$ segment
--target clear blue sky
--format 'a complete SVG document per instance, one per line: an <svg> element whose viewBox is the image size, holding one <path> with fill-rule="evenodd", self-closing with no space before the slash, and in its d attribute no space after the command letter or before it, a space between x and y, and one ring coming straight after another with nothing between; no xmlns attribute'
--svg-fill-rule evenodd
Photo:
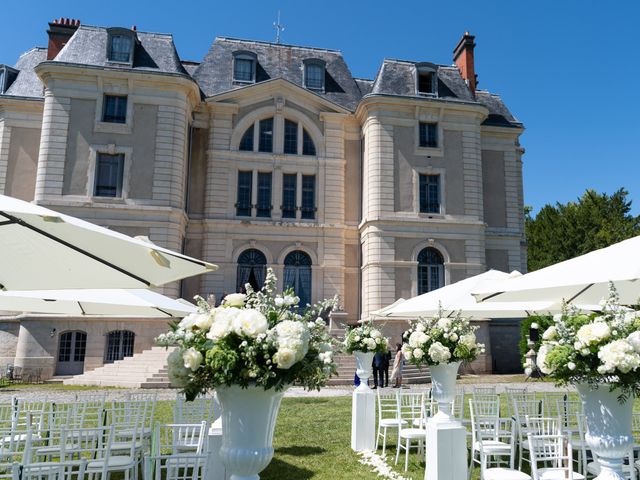
<svg viewBox="0 0 640 480"><path fill-rule="evenodd" d="M500 94L517 118L527 126L521 141L526 150L524 161L525 203L537 210L545 204L573 200L587 188L610 193L623 186L629 191L635 216L640 214L640 47L637 35L640 18L640 1L627 0L605 3L585 0L475 1L438 2L427 0L378 1L328 0L317 2L280 0L208 1L164 1L112 0L101 2L87 0L57 1L28 0L2 3L3 21L0 30L0 63L14 64L19 54L36 45L46 45L47 22L61 16L81 19L82 23L106 26L137 26L139 30L173 33L181 58L201 61L215 36L229 36L269 41L274 39L273 21L280 9L285 27L283 43L341 49L355 77L373 78L384 57L452 63L452 50L465 29L476 35L476 66L481 88Z"/></svg>

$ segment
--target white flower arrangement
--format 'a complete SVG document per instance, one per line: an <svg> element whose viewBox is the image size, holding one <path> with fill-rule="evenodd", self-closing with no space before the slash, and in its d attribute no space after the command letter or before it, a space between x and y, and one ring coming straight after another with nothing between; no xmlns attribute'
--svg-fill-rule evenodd
<svg viewBox="0 0 640 480"><path fill-rule="evenodd" d="M638 396L640 392L640 313L618 305L618 298L616 290L611 285L608 300L601 302L602 312L588 315L569 310L554 316L555 324L549 327L542 335L543 341L537 353L537 365L540 370L563 385L575 383L608 384L612 389L620 388L624 394Z"/></svg>
<svg viewBox="0 0 640 480"><path fill-rule="evenodd" d="M290 288L281 295L275 294L276 278L271 269L267 269L264 287L257 293L247 284L247 294L229 294L218 308L211 308L202 297L197 297L199 311L186 317L166 333L159 336L155 341L161 345L178 347L168 358L168 374L173 385L183 389L188 398L193 398L199 394L222 385L238 385L246 387L252 384L269 389L280 390L293 383L299 384L309 389L320 389L336 371L333 355L332 340L323 317L335 306L336 299L321 302L299 313L299 299Z"/></svg>
<svg viewBox="0 0 640 480"><path fill-rule="evenodd" d="M454 317L443 317L441 312L436 318L420 318L412 323L411 328L404 333L402 351L406 360L418 366L425 364L434 365L462 361L471 361L484 351L484 344L478 343L475 333L476 327L471 326L469 319L458 314Z"/></svg>
<svg viewBox="0 0 640 480"><path fill-rule="evenodd" d="M375 327L372 322L367 322L358 326L347 329L343 343L346 352L350 354L356 351L367 352L386 352L388 349L388 339L383 336L380 330Z"/></svg>

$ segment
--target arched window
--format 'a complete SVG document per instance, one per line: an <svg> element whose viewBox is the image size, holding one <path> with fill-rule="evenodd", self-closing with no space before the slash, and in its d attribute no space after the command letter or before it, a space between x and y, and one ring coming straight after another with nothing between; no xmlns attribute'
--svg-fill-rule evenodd
<svg viewBox="0 0 640 480"><path fill-rule="evenodd" d="M292 251L284 258L284 285L285 289L292 287L295 293L300 299L299 305L302 308L311 303L312 275L312 271L311 267L312 263L311 258L305 252L299 251Z"/></svg>
<svg viewBox="0 0 640 480"><path fill-rule="evenodd" d="M112 331L107 334L107 343L105 351L105 356L104 363L112 363L127 357L133 356L134 350L135 333L127 330L119 330L117 331Z"/></svg>
<svg viewBox="0 0 640 480"><path fill-rule="evenodd" d="M239 145L239 151L253 151L254 141L254 125L251 125L245 132L243 135Z"/></svg>
<svg viewBox="0 0 640 480"><path fill-rule="evenodd" d="M265 255L260 251L256 249L247 249L241 253L238 259L236 292L245 292L245 286L248 282L252 287L256 291L262 288L266 275L266 265L267 263Z"/></svg>
<svg viewBox="0 0 640 480"><path fill-rule="evenodd" d="M306 129L303 129L303 150L302 154L304 155L308 155L315 156L316 154L316 150L315 145L311 137L308 133Z"/></svg>
<svg viewBox="0 0 640 480"><path fill-rule="evenodd" d="M418 255L418 295L423 294L444 286L444 259L440 252L433 248L429 247L422 250Z"/></svg>

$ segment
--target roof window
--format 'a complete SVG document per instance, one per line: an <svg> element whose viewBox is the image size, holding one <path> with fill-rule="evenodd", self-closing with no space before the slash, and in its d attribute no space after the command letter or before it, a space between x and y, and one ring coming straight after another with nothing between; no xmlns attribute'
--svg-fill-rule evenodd
<svg viewBox="0 0 640 480"><path fill-rule="evenodd" d="M306 88L313 90L324 91L325 87L325 62L318 59L310 59L304 61L304 84Z"/></svg>
<svg viewBox="0 0 640 480"><path fill-rule="evenodd" d="M108 31L107 56L108 61L122 63L133 64L133 54L135 42L135 34L133 31L123 28L110 28Z"/></svg>
<svg viewBox="0 0 640 480"><path fill-rule="evenodd" d="M437 96L437 66L430 63L422 63L416 65L416 94L423 96Z"/></svg>
<svg viewBox="0 0 640 480"><path fill-rule="evenodd" d="M256 72L257 56L252 52L241 51L237 52L234 52L233 75L233 81L239 83L255 83L256 79Z"/></svg>

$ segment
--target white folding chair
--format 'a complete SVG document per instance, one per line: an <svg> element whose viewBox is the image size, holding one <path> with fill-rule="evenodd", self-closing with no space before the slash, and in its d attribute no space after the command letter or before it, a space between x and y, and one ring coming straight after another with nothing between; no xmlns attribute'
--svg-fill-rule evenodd
<svg viewBox="0 0 640 480"><path fill-rule="evenodd" d="M517 432L517 444L519 453L518 470L522 471L522 465L523 461L530 462L528 454L529 443L527 439L527 432L526 417L534 418L544 416L544 406L541 400L535 398L535 396L528 395L522 398L514 397L512 399L514 410Z"/></svg>
<svg viewBox="0 0 640 480"><path fill-rule="evenodd" d="M176 399L174 411L174 422L184 424L190 423L193 424L198 424L204 420L211 424L220 416L220 408L214 394L210 395L202 395L197 397L192 401L187 401L182 393L178 393Z"/></svg>
<svg viewBox="0 0 640 480"><path fill-rule="evenodd" d="M376 389L377 401L378 420L376 442L375 450L377 451L380 438L382 438L382 455L384 455L386 450L387 434L389 428L399 433L400 427L407 425L406 421L398 417L397 403L399 390L378 388Z"/></svg>
<svg viewBox="0 0 640 480"><path fill-rule="evenodd" d="M426 439L426 409L425 405L426 401L424 392L399 391L397 403L397 418L407 421L407 428L401 425L399 429L395 463L397 465L401 449L405 449L405 466L404 471L408 471L408 459L412 440L416 440L418 443L417 447L419 455L421 453ZM406 442L404 445L403 440Z"/></svg>
<svg viewBox="0 0 640 480"><path fill-rule="evenodd" d="M496 396L493 400L469 400L472 430L471 453L469 467L469 478L476 463L480 465L481 474L503 478L505 474L513 470L513 464L515 460L515 438L512 426L512 419L500 419L500 398Z"/></svg>
<svg viewBox="0 0 640 480"><path fill-rule="evenodd" d="M203 421L198 424L161 424L157 422L154 429L154 436L152 446L151 455L155 456L167 454L177 454L187 452L198 455L206 452L206 440L208 425L206 421Z"/></svg>
<svg viewBox="0 0 640 480"><path fill-rule="evenodd" d="M49 462L23 465L20 470L20 480L84 480L85 476L87 461L86 459L81 459L77 461L65 462Z"/></svg>
<svg viewBox="0 0 640 480"><path fill-rule="evenodd" d="M573 463L572 448L567 434L558 434L548 435L546 434L536 435L532 433L527 433L527 437L529 446L531 473L533 480L584 480L585 477L580 473L573 471Z"/></svg>
<svg viewBox="0 0 640 480"><path fill-rule="evenodd" d="M202 480L206 478L206 473L207 455L186 454L174 455L163 455L145 456L144 464L145 473L144 480Z"/></svg>

